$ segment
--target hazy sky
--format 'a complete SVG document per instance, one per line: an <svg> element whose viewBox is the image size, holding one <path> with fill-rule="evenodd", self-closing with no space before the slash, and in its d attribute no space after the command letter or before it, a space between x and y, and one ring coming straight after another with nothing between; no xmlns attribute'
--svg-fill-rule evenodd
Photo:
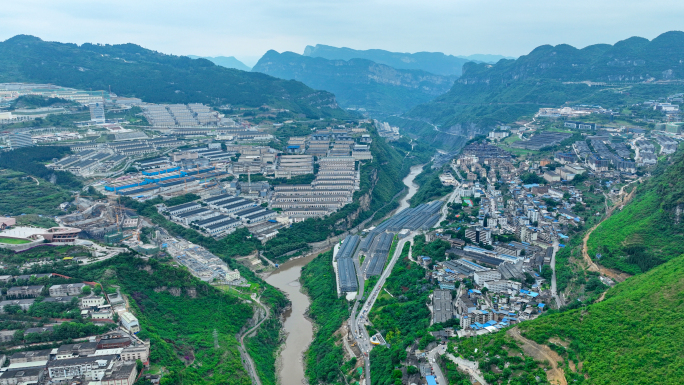
<svg viewBox="0 0 684 385"><path fill-rule="evenodd" d="M204 56L235 56L252 66L266 50L303 52L305 45L324 44L362 49L377 48L403 52L436 51L457 55L483 53L519 56L540 45L566 43L579 47L597 43L612 43L635 35L651 39L666 31L684 29L684 0L574 0L568 1L540 0L362 0L198 0L190 1L168 0L100 0L5 0L0 13L0 41L18 34L31 34L46 40L79 43L135 43L161 52L182 55L192 54Z"/></svg>

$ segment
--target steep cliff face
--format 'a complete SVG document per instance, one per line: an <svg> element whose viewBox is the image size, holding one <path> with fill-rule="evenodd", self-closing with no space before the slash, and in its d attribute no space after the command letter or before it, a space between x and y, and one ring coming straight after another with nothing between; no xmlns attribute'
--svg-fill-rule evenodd
<svg viewBox="0 0 684 385"><path fill-rule="evenodd" d="M279 53L275 51L268 51L252 70L280 78L297 80L315 89L320 89L334 93L342 107L360 108L386 113L397 113L405 111L416 105L427 101L446 92L451 88L456 76L442 76L419 70L399 69L364 59L336 60L302 56L291 52Z"/></svg>
<svg viewBox="0 0 684 385"><path fill-rule="evenodd" d="M366 64L368 73L367 75L368 83L373 82L418 90L428 94L437 96L448 91L453 83L454 77L448 77L436 75L421 71L412 71L398 70L389 66L370 62L360 59L354 59L350 61L350 66L357 66L361 67Z"/></svg>
<svg viewBox="0 0 684 385"><path fill-rule="evenodd" d="M339 230L346 230L352 227L357 219L361 213L366 211L370 209L371 198L374 190L377 185L378 179L378 175L377 170L373 170L370 175L370 187L369 191L364 194L359 198L358 207L357 209L344 218L339 220L335 224L335 228Z"/></svg>

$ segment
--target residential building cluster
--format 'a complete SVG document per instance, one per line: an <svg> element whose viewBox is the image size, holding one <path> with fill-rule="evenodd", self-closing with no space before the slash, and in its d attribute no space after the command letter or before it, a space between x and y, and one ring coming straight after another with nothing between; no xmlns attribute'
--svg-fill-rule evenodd
<svg viewBox="0 0 684 385"><path fill-rule="evenodd" d="M494 332L511 325L537 317L552 299L548 290L542 291L541 287L545 281L537 272L542 264L549 264L552 251L551 247L542 247L520 242L495 243L492 250L472 246L454 247L446 252L448 256L456 258L433 264L430 257L419 257L418 261L429 269L429 279L440 287L432 293L432 323L444 323L458 317L461 330L456 331L459 338ZM528 275L534 277L534 283L529 286L522 283ZM472 289L466 289L465 281L472 283ZM457 296L452 298L453 291L457 289Z"/></svg>
<svg viewBox="0 0 684 385"><path fill-rule="evenodd" d="M86 341L62 345L56 348L40 350L27 350L15 353L8 357L1 355L0 360L9 362L9 366L0 370L0 385L39 384L79 384L95 383L103 385L134 385L138 375L137 360L149 365L150 343L142 341L132 333L118 329L105 334L88 338Z"/></svg>
<svg viewBox="0 0 684 385"><path fill-rule="evenodd" d="M491 244L492 234L513 234L526 243L542 243L542 247L551 243L567 231L567 227L581 222L581 217L573 213L573 206L583 205L581 192L571 185L563 183L587 172L584 167L576 163L568 163L551 171L540 164L545 162L522 162L517 168L509 162L490 158L476 158L464 154L453 162L452 166L459 175L476 175L480 178L486 178L488 183L486 188L481 185L479 180L459 181L454 193L467 205L472 205L474 199L479 199L480 207L477 218L477 223L466 231L466 236L474 243ZM538 174L546 180L546 185L532 184L523 184L517 176L528 172ZM495 182L506 183L509 196L505 201L501 191L495 188ZM548 206L551 201L554 206Z"/></svg>
<svg viewBox="0 0 684 385"><path fill-rule="evenodd" d="M5 299L0 302L0 313L7 313L10 307L17 307L21 310L25 311L29 311L31 307L40 302L47 303L74 304L78 305L81 310L80 315L83 318L90 318L94 320L112 320L114 317L114 311L110 302L100 295L92 295L84 296L84 288L89 286L84 283L73 283L69 284L57 284L53 285L45 284L39 284L8 287ZM50 278L54 274L38 274L31 276L21 276L15 278L19 282L27 281L22 278L33 278L37 279L46 278ZM5 276L1 276L0 279L12 279ZM53 329L50 327L43 331L49 332ZM133 330L133 332L139 331L139 325L137 330ZM31 333L30 329L25 333Z"/></svg>

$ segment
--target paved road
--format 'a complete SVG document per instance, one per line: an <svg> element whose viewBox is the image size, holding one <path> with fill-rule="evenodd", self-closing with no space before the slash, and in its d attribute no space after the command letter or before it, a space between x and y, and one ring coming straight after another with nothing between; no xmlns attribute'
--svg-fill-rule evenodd
<svg viewBox="0 0 684 385"><path fill-rule="evenodd" d="M261 385L260 379L256 371L256 367L254 362L251 357L248 353L245 346L244 341L245 337L254 332L268 317L269 313L267 308L260 302L255 293L253 293L251 297L265 312L266 316L262 319L253 327L241 335L240 340L240 345L239 350L244 359L251 378L254 385Z"/></svg>
<svg viewBox="0 0 684 385"><path fill-rule="evenodd" d="M556 262L556 254L559 249L559 244L558 240L554 240L553 247L553 252L551 260L551 266L553 273L551 283L551 293L555 300L558 308L560 309L564 304L561 298L558 296L557 291L556 266L555 268Z"/></svg>
<svg viewBox="0 0 684 385"><path fill-rule="evenodd" d="M450 353L445 354L452 362L456 363L459 367L467 372L471 376L483 385L487 385L487 383L484 379L479 371L478 364L475 362L463 359L459 357L456 357Z"/></svg>
<svg viewBox="0 0 684 385"><path fill-rule="evenodd" d="M428 356L429 364L431 365L433 372L436 377L438 385L449 385L441 370L440 366L436 363L436 359L438 355L444 354L446 347L442 345L438 345L437 347L428 352Z"/></svg>
<svg viewBox="0 0 684 385"><path fill-rule="evenodd" d="M368 298L361 309L358 317L351 319L351 327L352 333L364 357L366 372L366 384L371 385L370 370L370 364L368 355L373 346L370 342L370 336L365 326L367 320L367 316L372 308L386 280L391 273L393 268L400 256L403 248L406 242L411 242L418 232L412 232L406 237L400 240L397 244L394 254L371 292L369 293ZM358 301L353 308L352 318L356 313Z"/></svg>
<svg viewBox="0 0 684 385"><path fill-rule="evenodd" d="M441 212L442 210L442 215L437 223L437 225L441 224L446 218L448 214L449 210L448 209L448 204L454 201L457 196L457 191L455 188L454 191L449 195L448 195L444 205L442 207Z"/></svg>

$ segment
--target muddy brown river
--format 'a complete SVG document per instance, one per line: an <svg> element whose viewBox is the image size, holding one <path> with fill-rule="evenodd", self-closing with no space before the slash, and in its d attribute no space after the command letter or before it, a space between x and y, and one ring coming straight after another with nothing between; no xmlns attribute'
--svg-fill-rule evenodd
<svg viewBox="0 0 684 385"><path fill-rule="evenodd" d="M266 278L267 282L287 294L292 304L292 308L284 314L285 319L283 327L287 335L284 347L281 351L279 359L279 370L278 377L280 385L297 385L306 384L303 358L305 352L313 338L313 324L304 316L310 304L309 298L301 292L301 285L299 281L302 267L312 260L317 255L311 255L306 257L293 260L283 263L276 271ZM412 167L410 173L403 181L408 188L408 193L401 201L397 212L409 207L408 200L416 193L418 186L412 182L422 169L422 165Z"/></svg>

